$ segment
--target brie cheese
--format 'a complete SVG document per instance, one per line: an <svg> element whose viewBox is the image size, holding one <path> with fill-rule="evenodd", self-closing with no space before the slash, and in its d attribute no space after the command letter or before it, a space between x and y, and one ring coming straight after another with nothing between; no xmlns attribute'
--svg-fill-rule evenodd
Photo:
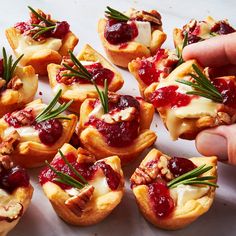
<svg viewBox="0 0 236 236"><path fill-rule="evenodd" d="M150 47L151 43L151 26L150 22L139 21L135 21L136 26L138 30L138 34L136 38L135 37L134 41L144 45L148 47Z"/></svg>

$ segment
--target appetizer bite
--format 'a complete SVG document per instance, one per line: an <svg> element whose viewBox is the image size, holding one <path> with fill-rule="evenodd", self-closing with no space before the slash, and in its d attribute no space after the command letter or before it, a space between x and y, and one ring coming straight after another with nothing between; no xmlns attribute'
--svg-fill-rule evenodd
<svg viewBox="0 0 236 236"><path fill-rule="evenodd" d="M140 210L146 219L159 228L170 230L175 230L185 227L194 221L200 216L208 211L212 204L214 199L215 193L217 174L217 157L202 157L186 159L181 157L170 157L162 153L156 149L152 149L141 163L140 165L135 171L131 178L131 186Z"/></svg>
<svg viewBox="0 0 236 236"><path fill-rule="evenodd" d="M221 125L228 125L236 122L236 76L227 76L210 79L203 71L199 64L193 59L182 64L173 71L170 74L166 79L161 81L158 83L154 83L145 90L145 97L147 97L157 109L173 140L180 138L189 139L194 139L201 130Z"/></svg>
<svg viewBox="0 0 236 236"><path fill-rule="evenodd" d="M35 73L33 66L19 67L18 64L24 55L21 55L15 62L10 54L8 58L5 48L2 49L3 58L0 61L0 108L1 106L0 113L0 117L7 113L15 110L22 107L27 103L31 102L37 90L38 84L38 77Z"/></svg>
<svg viewBox="0 0 236 236"><path fill-rule="evenodd" d="M156 139L156 135L153 131L149 130L154 114L154 106L146 102L141 98L136 98L129 95L120 95L112 93L108 93L107 87L105 85L105 92L98 90L100 99L86 99L81 107L79 124L76 130L82 145L83 146L99 159L113 155L119 155L122 164L126 164L134 159L143 151L154 143Z"/></svg>
<svg viewBox="0 0 236 236"><path fill-rule="evenodd" d="M54 93L57 93L60 88L62 92L59 102L67 102L73 99L73 102L69 108L69 110L74 112L79 113L81 105L86 98L97 98L98 94L96 88L93 84L95 83L101 90L104 84L104 80L107 79L108 86L108 90L114 92L120 89L123 85L123 80L121 74L101 55L97 52L89 45L85 45L81 52L77 57L71 52L69 51L70 57L64 57L61 65L56 64L52 64L48 65L48 71L49 81Z"/></svg>
<svg viewBox="0 0 236 236"><path fill-rule="evenodd" d="M35 69L36 73L43 75L47 75L47 65L50 63L61 63L62 57L68 55L68 51L74 49L78 42L78 38L70 31L70 25L65 21L58 21L51 19L51 16L38 9L38 10L28 7L30 11L30 20L26 22L20 22L16 23L14 27L8 28L6 31L6 35L7 39L15 54L18 57L23 54L24 55L21 61L21 65L32 65Z"/></svg>
<svg viewBox="0 0 236 236"><path fill-rule="evenodd" d="M161 16L156 10L146 11L138 11L134 9L131 9L124 14L114 9L107 7L105 18L99 20L98 27L98 31L100 38L105 50L107 55L112 62L117 65L123 67L127 68L129 62L138 57L148 57L155 54L160 47L166 39L166 34L162 30L162 25Z"/></svg>
<svg viewBox="0 0 236 236"><path fill-rule="evenodd" d="M17 135L13 138L10 138L0 143L0 235L3 236L7 235L9 231L13 229L19 221L22 216L25 212L30 204L33 192L33 188L29 181L29 177L25 169L19 166L15 166L12 161L9 155L10 155L14 147L13 146L19 141L19 137Z"/></svg>
<svg viewBox="0 0 236 236"><path fill-rule="evenodd" d="M147 87L153 83L158 82L167 77L173 69L177 66L179 59L178 55L173 50L165 49L159 49L156 54L156 55L151 57L145 58L146 57L141 58L137 58L133 60L128 64L128 68L138 82L139 84L139 88L141 96L144 97L144 92Z"/></svg>
<svg viewBox="0 0 236 236"><path fill-rule="evenodd" d="M48 166L42 170L39 176L39 180L45 194L50 201L55 211L62 219L70 224L85 226L95 224L101 221L110 214L115 207L119 204L123 196L124 190L124 179L118 156L113 156L97 161L96 161L94 156L87 151L81 148L77 150L69 144L64 144L59 152Z"/></svg>
<svg viewBox="0 0 236 236"><path fill-rule="evenodd" d="M0 137L3 141L7 139L11 136L14 130L19 136L20 141L15 147L12 155L13 161L22 166L27 168L31 168L41 166L45 163L45 160L51 160L58 150L64 143L69 141L75 129L77 121L77 116L73 115L62 115L61 113L65 111L71 103L63 104L57 107L56 106L59 97L61 93L61 90L48 105L44 104L40 98L26 105L23 109L8 113L0 119Z"/></svg>
<svg viewBox="0 0 236 236"><path fill-rule="evenodd" d="M235 32L235 29L229 24L228 20L224 20L218 21L209 16L204 20L202 21L198 21L193 19L181 29L177 28L176 27L173 31L173 35L175 47L180 50L181 50L183 43L185 37L187 37L187 44L197 43L198 42L214 37L218 35L222 35L229 34Z"/></svg>

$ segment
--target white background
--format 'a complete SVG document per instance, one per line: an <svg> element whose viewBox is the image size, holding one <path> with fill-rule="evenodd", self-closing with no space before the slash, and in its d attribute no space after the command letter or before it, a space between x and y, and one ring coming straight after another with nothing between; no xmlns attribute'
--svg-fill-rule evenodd
<svg viewBox="0 0 236 236"><path fill-rule="evenodd" d="M130 189L128 180L131 175L140 162L144 154L138 160L129 166L124 168L124 172L126 177L126 192L122 202L107 219L97 225L88 227L76 227L68 225L58 218L47 199L44 195L38 183L37 178L40 169L30 171L32 182L35 188L33 199L31 205L21 221L10 234L10 236L24 236L28 235L41 236L59 236L64 235L71 236L76 235L95 236L124 236L128 235L137 236L147 235L149 236L156 235L161 236L174 235L189 236L202 235L200 236L211 235L218 236L225 235L230 236L236 235L236 167L229 166L224 164L219 164L219 183L220 187L217 191L217 195L214 204L207 214L185 229L172 232L165 231L157 229L143 219L137 208L134 198ZM85 43L88 43L101 53L104 54L97 32L97 20L102 17L106 6L108 5L119 10L125 10L131 7L147 10L152 9L156 9L162 14L164 31L168 34L168 39L164 46L173 49L172 34L173 27L180 27L192 18L202 19L208 15L210 15L218 19L228 18L231 24L236 28L236 20L235 11L236 3L232 0L225 1L215 0L210 0L206 1L202 0L178 0L128 0L111 1L99 0L30 0L25 1L15 0L2 0L0 8L0 37L1 47L5 46L10 53L11 51L4 34L4 30L19 21L23 21L28 19L28 12L27 5L44 10L47 13L51 13L54 18L60 20L66 20L70 23L72 31L78 36L80 41L78 45L75 49L76 54L80 50ZM170 155L191 157L199 155L196 150L193 142L181 140L174 142L170 140L169 135L159 120L158 115L156 114L153 122L152 129L156 131L158 138L155 144L156 147ZM125 80L125 85L120 93L127 94L139 95L137 82L127 71L119 69L123 75ZM39 98L39 90L43 93L42 98L47 102L51 97L51 91L46 78L41 78L37 95Z"/></svg>

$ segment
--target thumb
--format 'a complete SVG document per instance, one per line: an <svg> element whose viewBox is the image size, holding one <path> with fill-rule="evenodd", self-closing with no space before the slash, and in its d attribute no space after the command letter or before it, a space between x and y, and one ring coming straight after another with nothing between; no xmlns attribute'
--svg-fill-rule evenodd
<svg viewBox="0 0 236 236"><path fill-rule="evenodd" d="M235 139L236 133L236 124L228 126L220 126L216 128L207 130L200 132L196 138L195 144L198 151L202 154L206 156L217 155L220 161L227 161L229 164L236 165L236 137Z"/></svg>

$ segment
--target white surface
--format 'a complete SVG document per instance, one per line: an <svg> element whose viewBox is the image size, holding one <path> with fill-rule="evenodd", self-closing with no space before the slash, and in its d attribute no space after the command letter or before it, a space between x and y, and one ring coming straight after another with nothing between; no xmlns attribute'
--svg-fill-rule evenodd
<svg viewBox="0 0 236 236"><path fill-rule="evenodd" d="M222 164L219 165L219 183L220 187L217 191L217 195L214 203L210 211L194 223L185 229L172 232L165 231L157 229L147 222L138 211L135 201L129 186L128 179L140 162L142 157L140 157L137 161L124 169L126 180L126 192L122 202L107 219L97 225L89 227L74 227L67 224L58 218L37 182L37 175L40 169L30 171L35 190L32 203L24 217L16 227L9 235L12 236L24 236L28 235L41 236L59 236L63 235L72 236L76 235L91 236L106 236L110 235L115 236L125 235L139 236L146 235L150 236L154 235L163 236L171 235L192 236L199 235L203 236L208 235L220 236L223 235L232 236L236 234L236 168ZM168 39L164 46L172 48L172 29L177 26L182 26L191 18L203 19L205 16L210 15L219 19L224 18L228 18L230 23L236 26L235 10L236 4L233 0L223 1L217 0L197 0L199 1L187 0L182 1L166 0L161 1L155 0L129 0L110 1L100 0L69 0L65 1L61 0L43 0L39 1L33 0L22 1L16 0L1 1L0 30L0 38L1 46L5 46L10 53L10 49L4 35L4 29L13 25L18 21L28 20L28 12L27 5L37 8L41 8L52 15L55 19L66 20L71 24L71 28L81 40L75 50L76 54L80 50L85 43L91 44L95 49L104 54L96 29L99 17L103 16L104 10L107 5L122 10L126 10L130 7L134 7L138 9L158 9L162 15L163 21L163 28L168 35ZM156 114L153 122L152 129L156 131L158 136L155 146L159 148L170 155L191 157L199 155L196 150L193 142L180 140L175 142L171 141L168 133L164 128ZM139 94L137 83L127 71L119 69L123 75L125 80L125 85L121 92L125 94ZM44 100L48 101L51 96L51 92L46 78L42 78L40 82L38 92L42 91Z"/></svg>

